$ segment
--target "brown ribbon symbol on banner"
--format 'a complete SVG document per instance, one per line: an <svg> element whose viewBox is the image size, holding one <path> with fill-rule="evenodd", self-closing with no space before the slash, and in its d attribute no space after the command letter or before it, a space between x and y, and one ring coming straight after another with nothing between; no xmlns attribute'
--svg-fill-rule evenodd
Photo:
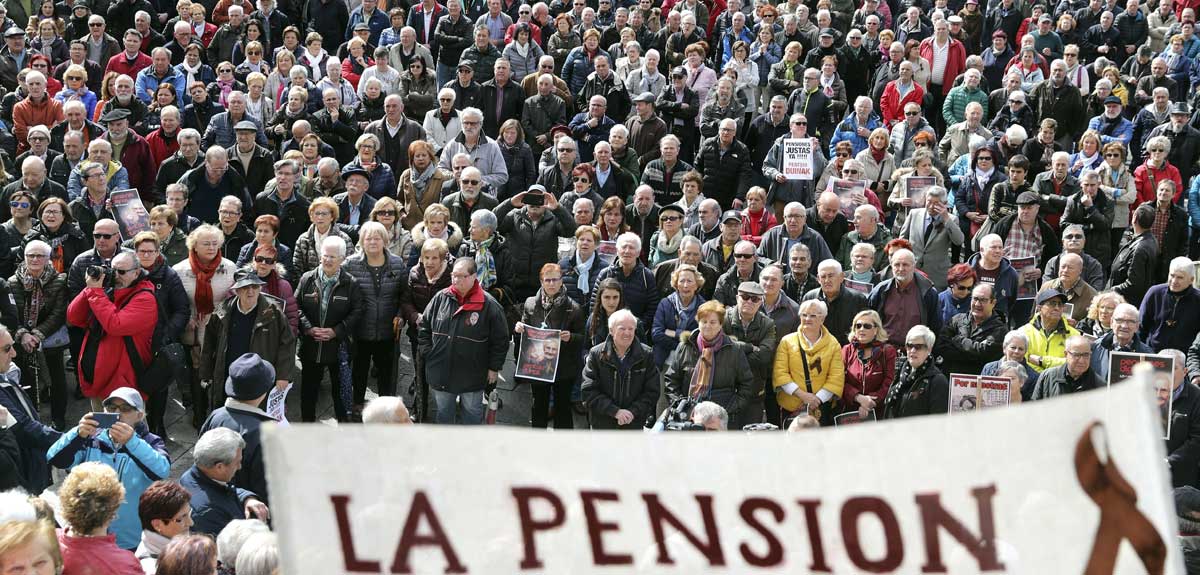
<svg viewBox="0 0 1200 575"><path fill-rule="evenodd" d="M1075 456L1076 473L1082 488L1101 510L1100 522L1084 575L1113 575L1121 542L1126 539L1136 552L1149 575L1163 575L1167 551L1166 546L1153 524L1137 507L1137 493L1124 477L1108 452L1103 461L1092 440L1092 430L1099 430L1103 435L1105 427L1099 422L1092 422L1078 440Z"/></svg>

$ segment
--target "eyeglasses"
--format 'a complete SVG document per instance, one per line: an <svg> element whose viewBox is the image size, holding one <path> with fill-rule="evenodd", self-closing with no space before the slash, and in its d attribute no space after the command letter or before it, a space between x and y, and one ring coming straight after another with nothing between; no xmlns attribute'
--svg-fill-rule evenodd
<svg viewBox="0 0 1200 575"><path fill-rule="evenodd" d="M75 76L70 76L66 77L66 80L71 81L83 81L84 79L83 77Z"/></svg>
<svg viewBox="0 0 1200 575"><path fill-rule="evenodd" d="M104 405L104 411L108 413L131 413L137 411L136 408L128 404L123 404L119 406L109 405Z"/></svg>
<svg viewBox="0 0 1200 575"><path fill-rule="evenodd" d="M795 121L797 122L792 122L792 125L802 126L806 126L808 125L807 121Z"/></svg>
<svg viewBox="0 0 1200 575"><path fill-rule="evenodd" d="M978 156L976 161L992 161L992 157L990 156Z"/></svg>
<svg viewBox="0 0 1200 575"><path fill-rule="evenodd" d="M915 116L919 116L921 112L917 111L907 111L909 112L905 112L905 115L910 117Z"/></svg>
<svg viewBox="0 0 1200 575"><path fill-rule="evenodd" d="M1121 155L1117 153L1109 153L1104 155L1105 158L1121 158Z"/></svg>
<svg viewBox="0 0 1200 575"><path fill-rule="evenodd" d="M905 346L909 351L920 351L928 349L927 345L923 343L906 343Z"/></svg>
<svg viewBox="0 0 1200 575"><path fill-rule="evenodd" d="M96 232L92 234L94 239L99 239L108 240L114 237L117 234L109 233L102 233Z"/></svg>
<svg viewBox="0 0 1200 575"><path fill-rule="evenodd" d="M586 177L578 176L574 177L573 177L572 181L575 182L579 182L590 183L590 179Z"/></svg>
<svg viewBox="0 0 1200 575"><path fill-rule="evenodd" d="M29 209L31 205L30 202L10 201L10 208Z"/></svg>
<svg viewBox="0 0 1200 575"><path fill-rule="evenodd" d="M322 210L321 211L317 211L313 212L313 216L322 217L331 217L332 213L328 211Z"/></svg>
<svg viewBox="0 0 1200 575"><path fill-rule="evenodd" d="M873 329L877 326L871 323L855 323L854 326L855 329Z"/></svg>
<svg viewBox="0 0 1200 575"><path fill-rule="evenodd" d="M968 291L974 287L970 285L955 284L951 287L956 291Z"/></svg>
<svg viewBox="0 0 1200 575"><path fill-rule="evenodd" d="M746 301L754 303L761 301L762 297L758 295L739 292L738 297Z"/></svg>
<svg viewBox="0 0 1200 575"><path fill-rule="evenodd" d="M261 256L255 256L254 261L260 264L271 265L275 264L276 260L277 259L269 257Z"/></svg>
<svg viewBox="0 0 1200 575"><path fill-rule="evenodd" d="M575 148L560 148L556 151L561 154L566 153L571 153L575 152Z"/></svg>
<svg viewBox="0 0 1200 575"><path fill-rule="evenodd" d="M551 284L560 283L563 279L560 277L542 277L542 282Z"/></svg>
<svg viewBox="0 0 1200 575"><path fill-rule="evenodd" d="M119 275L124 275L133 272L137 271L137 268L123 269L114 268L114 270L113 271Z"/></svg>
<svg viewBox="0 0 1200 575"><path fill-rule="evenodd" d="M1024 104L1025 102L1024 100L1016 99L1010 99L1007 101L1011 104Z"/></svg>
<svg viewBox="0 0 1200 575"><path fill-rule="evenodd" d="M1066 234L1068 235L1064 235L1064 239L1067 240L1080 240L1084 239L1084 235L1080 234Z"/></svg>
<svg viewBox="0 0 1200 575"><path fill-rule="evenodd" d="M995 298L987 297L975 296L971 298L971 302L976 302L984 304L991 302Z"/></svg>
<svg viewBox="0 0 1200 575"><path fill-rule="evenodd" d="M851 169L844 169L842 174L849 175L856 175L860 173L860 171L859 170Z"/></svg>
<svg viewBox="0 0 1200 575"><path fill-rule="evenodd" d="M89 23L88 26L92 28L98 28L104 26L104 24L102 23Z"/></svg>
<svg viewBox="0 0 1200 575"><path fill-rule="evenodd" d="M755 257L755 255L753 254L736 253L735 252L734 257L738 259L750 259Z"/></svg>
<svg viewBox="0 0 1200 575"><path fill-rule="evenodd" d="M1069 357L1080 358L1087 358L1093 354L1090 350L1085 352L1077 352L1069 351L1065 354Z"/></svg>
<svg viewBox="0 0 1200 575"><path fill-rule="evenodd" d="M1148 150L1152 153L1165 153L1166 151L1165 149L1159 148L1152 148Z"/></svg>
<svg viewBox="0 0 1200 575"><path fill-rule="evenodd" d="M161 252L156 248L151 248L149 249L139 249L135 252L139 256L156 256Z"/></svg>
<svg viewBox="0 0 1200 575"><path fill-rule="evenodd" d="M379 210L374 213L378 216L396 217L396 210Z"/></svg>
<svg viewBox="0 0 1200 575"><path fill-rule="evenodd" d="M481 124L481 122L479 121L470 121L464 120L463 122L462 120L462 125L467 126L477 126Z"/></svg>
<svg viewBox="0 0 1200 575"><path fill-rule="evenodd" d="M1049 301L1042 304L1044 306L1051 308L1061 308L1064 306L1064 302L1058 299L1054 299Z"/></svg>
<svg viewBox="0 0 1200 575"><path fill-rule="evenodd" d="M473 179L462 179L460 184L471 185L477 185L481 183L481 180Z"/></svg>
<svg viewBox="0 0 1200 575"><path fill-rule="evenodd" d="M236 211L224 210L219 210L218 213L220 215L235 216L239 216L240 212Z"/></svg>
<svg viewBox="0 0 1200 575"><path fill-rule="evenodd" d="M1069 53L1064 53L1064 56L1068 56L1077 57L1078 55L1078 53L1073 53L1067 52Z"/></svg>
<svg viewBox="0 0 1200 575"><path fill-rule="evenodd" d="M50 256L43 254L33 253L31 254L26 254L24 259L31 260L36 260L45 259Z"/></svg>

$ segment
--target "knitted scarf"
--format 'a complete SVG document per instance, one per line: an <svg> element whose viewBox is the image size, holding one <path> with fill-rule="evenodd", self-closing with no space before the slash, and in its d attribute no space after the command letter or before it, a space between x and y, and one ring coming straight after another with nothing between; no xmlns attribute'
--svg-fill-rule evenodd
<svg viewBox="0 0 1200 575"><path fill-rule="evenodd" d="M682 240L685 235L681 230L675 234L675 238L666 238L667 234L660 231L656 234L657 238L655 247L660 256L670 259L676 255Z"/></svg>
<svg viewBox="0 0 1200 575"><path fill-rule="evenodd" d="M26 292L24 316L26 328L32 330L38 325L38 317L42 302L44 285L56 273L52 266L46 265L39 277L30 276L25 263L21 263L17 268L16 275L22 282Z"/></svg>
<svg viewBox="0 0 1200 575"><path fill-rule="evenodd" d="M704 337L698 334L695 335L700 353L689 389L689 397L699 399L707 396L712 383L714 372L714 356L727 342L724 332L719 332L716 338L711 342L706 341Z"/></svg>
<svg viewBox="0 0 1200 575"><path fill-rule="evenodd" d="M455 297L460 307L452 315L457 315L463 311L468 311L477 312L482 310L485 301L483 289L481 288L480 283L476 280L466 294L461 294L453 284L446 289L448 293Z"/></svg>
<svg viewBox="0 0 1200 575"><path fill-rule="evenodd" d="M495 258L490 252L490 246L496 240L494 235L487 239L479 242L471 241L476 250L474 259L476 263L477 271L477 279L484 289L489 289L494 285L497 280L497 274Z"/></svg>
<svg viewBox="0 0 1200 575"><path fill-rule="evenodd" d="M211 282L216 271L220 266L222 259L218 256L206 265L197 258L195 251L190 251L189 260L192 270L196 276L194 299L196 311L201 315L206 315L212 313L214 306L214 295Z"/></svg>
<svg viewBox="0 0 1200 575"><path fill-rule="evenodd" d="M424 193L429 181L436 172L436 165L431 162L425 170L418 172L415 168L410 168L410 178L415 190L422 196Z"/></svg>

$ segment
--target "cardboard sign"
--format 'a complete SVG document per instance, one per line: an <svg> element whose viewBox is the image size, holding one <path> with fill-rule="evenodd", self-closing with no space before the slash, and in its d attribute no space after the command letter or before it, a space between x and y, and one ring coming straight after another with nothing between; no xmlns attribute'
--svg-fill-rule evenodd
<svg viewBox="0 0 1200 575"><path fill-rule="evenodd" d="M788 434L588 432L551 433L514 427L267 425L264 445L274 528L278 534L282 573L346 574L352 573L650 575L828 573L976 573L1097 574L1184 574L1157 410L1147 382L1131 382L1107 392L1088 392L961 417L928 416Z"/></svg>
<svg viewBox="0 0 1200 575"><path fill-rule="evenodd" d="M1174 358L1166 355L1148 354L1125 352L1112 352L1110 356L1107 383L1110 389L1113 384L1124 382L1135 376L1138 366L1144 364L1150 366L1155 389L1155 395L1159 404L1162 418L1164 437L1170 437L1170 425L1173 419L1170 415L1173 409L1174 394L1171 393L1173 380Z"/></svg>
<svg viewBox="0 0 1200 575"><path fill-rule="evenodd" d="M1018 275L1017 300L1030 300L1035 299L1037 292L1039 278L1027 281L1023 280L1023 274L1026 269L1036 267L1036 258L1032 256L1017 258L1009 258L1010 263Z"/></svg>
<svg viewBox="0 0 1200 575"><path fill-rule="evenodd" d="M788 138L783 140L782 173L790 180L814 180L813 153L813 139L807 138Z"/></svg>
<svg viewBox="0 0 1200 575"><path fill-rule="evenodd" d="M950 374L949 403L949 414L964 412L1007 405L1011 402L1011 381L1004 377L963 374Z"/></svg>

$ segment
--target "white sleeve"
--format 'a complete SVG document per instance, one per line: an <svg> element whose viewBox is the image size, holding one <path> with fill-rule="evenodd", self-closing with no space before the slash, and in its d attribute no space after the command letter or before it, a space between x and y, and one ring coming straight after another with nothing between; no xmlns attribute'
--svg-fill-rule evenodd
<svg viewBox="0 0 1200 575"><path fill-rule="evenodd" d="M794 393L798 388L797 384L793 382L789 382L780 387L784 392L790 395L794 394Z"/></svg>
<svg viewBox="0 0 1200 575"><path fill-rule="evenodd" d="M834 394L827 389L821 389L815 394L821 403L824 403L828 401L832 398Z"/></svg>

